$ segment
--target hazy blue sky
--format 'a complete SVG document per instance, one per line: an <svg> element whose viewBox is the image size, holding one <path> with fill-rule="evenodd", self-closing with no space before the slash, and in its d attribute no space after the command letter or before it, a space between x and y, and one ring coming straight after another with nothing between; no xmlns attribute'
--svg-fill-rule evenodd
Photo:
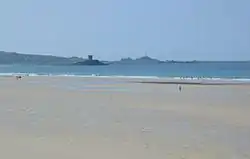
<svg viewBox="0 0 250 159"><path fill-rule="evenodd" d="M194 59L201 60L250 60L250 0L0 0L0 50L27 53L60 55L67 56L85 56L91 51L96 57L104 59L116 59L129 56L134 57L143 56L147 50L149 56L158 58L186 60Z"/></svg>

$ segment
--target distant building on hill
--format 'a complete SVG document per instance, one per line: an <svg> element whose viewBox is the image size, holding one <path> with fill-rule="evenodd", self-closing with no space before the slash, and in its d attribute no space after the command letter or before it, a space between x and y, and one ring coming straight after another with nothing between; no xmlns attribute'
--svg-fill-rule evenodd
<svg viewBox="0 0 250 159"><path fill-rule="evenodd" d="M76 65L109 65L106 63L104 63L98 60L94 60L93 57L93 55L88 55L88 59L87 60L75 63L73 64Z"/></svg>
<svg viewBox="0 0 250 159"><path fill-rule="evenodd" d="M92 61L93 59L93 55L88 55L88 60Z"/></svg>

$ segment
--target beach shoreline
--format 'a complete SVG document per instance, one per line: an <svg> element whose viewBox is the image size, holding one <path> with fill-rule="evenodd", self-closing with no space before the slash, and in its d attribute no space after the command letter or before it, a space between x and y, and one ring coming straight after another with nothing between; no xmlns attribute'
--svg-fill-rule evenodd
<svg viewBox="0 0 250 159"><path fill-rule="evenodd" d="M164 77L144 76L100 76L94 75L86 76L66 75L44 75L24 74L8 74L0 76L0 78L15 78L17 77L28 78L26 77L35 79L39 78L43 79L52 78L56 79L60 78L63 79L67 78L84 79L94 79L113 80L119 80L127 82L147 84L173 84L194 85L250 85L250 79L238 78L220 78L194 77Z"/></svg>
<svg viewBox="0 0 250 159"><path fill-rule="evenodd" d="M157 84L179 84L208 85L238 85L236 84L243 85L249 85L250 83L250 79L244 78L228 78L208 77L167 77L147 76L103 76L92 74L94 75L47 75L43 75L28 73L6 73L0 75L0 78L12 78L20 76L20 77L27 78L27 77L32 78L48 78L46 77L53 78L71 78L92 79L110 79L108 80L116 79L120 80L136 82L140 83Z"/></svg>

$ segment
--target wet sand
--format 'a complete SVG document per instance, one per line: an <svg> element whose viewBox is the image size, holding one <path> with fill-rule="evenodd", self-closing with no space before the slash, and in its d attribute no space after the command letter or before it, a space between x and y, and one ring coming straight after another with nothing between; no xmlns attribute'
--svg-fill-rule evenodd
<svg viewBox="0 0 250 159"><path fill-rule="evenodd" d="M75 158L97 158L142 159L149 158L163 159L167 158L172 159L207 159L250 158L250 85L182 85L182 91L179 92L177 84L164 84L146 83L147 79L138 79L108 78L84 78L62 77L24 77L21 81L11 77L0 78L0 100L1 104L0 111L0 158L18 159L23 158L58 158L62 159Z"/></svg>

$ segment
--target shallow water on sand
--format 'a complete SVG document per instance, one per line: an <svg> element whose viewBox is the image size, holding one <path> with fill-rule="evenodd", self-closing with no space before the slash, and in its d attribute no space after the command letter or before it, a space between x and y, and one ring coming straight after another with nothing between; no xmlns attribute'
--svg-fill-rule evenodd
<svg viewBox="0 0 250 159"><path fill-rule="evenodd" d="M113 64L115 65L99 66L95 67L91 66L47 66L25 65L0 65L0 74L23 73L27 73L35 75L74 75L78 76L87 75L91 76L93 74L104 76L146 76L169 77L183 77L188 76L201 77L205 76L206 77L229 78L245 78L250 79L250 71L249 73L250 66L250 62L198 62L194 63L177 63L155 64L125 65Z"/></svg>

